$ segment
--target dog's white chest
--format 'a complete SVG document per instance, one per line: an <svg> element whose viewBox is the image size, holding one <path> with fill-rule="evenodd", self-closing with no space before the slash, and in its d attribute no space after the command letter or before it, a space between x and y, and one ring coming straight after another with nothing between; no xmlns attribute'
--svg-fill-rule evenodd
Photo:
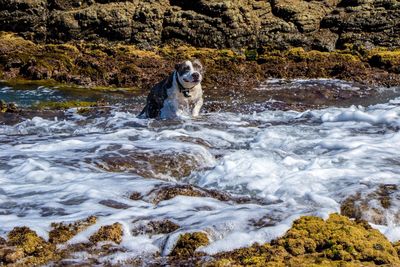
<svg viewBox="0 0 400 267"><path fill-rule="evenodd" d="M179 90L176 85L168 89L167 92L168 97L165 99L163 107L161 110L161 118L187 117L192 115L191 106L194 106L202 97L202 89L200 84L190 90L190 97L185 97Z"/></svg>

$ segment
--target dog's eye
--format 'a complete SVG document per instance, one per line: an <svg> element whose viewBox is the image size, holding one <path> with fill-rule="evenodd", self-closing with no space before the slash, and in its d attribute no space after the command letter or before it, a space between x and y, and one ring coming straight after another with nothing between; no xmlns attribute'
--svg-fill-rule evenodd
<svg viewBox="0 0 400 267"><path fill-rule="evenodd" d="M186 66L183 68L184 72L189 72L190 70L190 66Z"/></svg>
<svg viewBox="0 0 400 267"><path fill-rule="evenodd" d="M200 64L195 62L194 64L193 62L193 67L197 68L201 68L201 65Z"/></svg>

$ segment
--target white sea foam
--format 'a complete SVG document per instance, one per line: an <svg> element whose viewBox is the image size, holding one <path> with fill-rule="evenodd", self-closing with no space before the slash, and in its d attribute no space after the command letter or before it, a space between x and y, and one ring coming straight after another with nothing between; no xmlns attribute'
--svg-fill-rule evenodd
<svg viewBox="0 0 400 267"><path fill-rule="evenodd" d="M205 231L213 242L200 250L211 254L249 245L255 242L266 242L284 233L299 216L307 214L326 218L330 213L339 211L341 201L360 190L372 190L382 184L400 185L399 176L400 170L395 162L400 162L400 135L398 131L400 124L400 99L394 99L387 103L366 107L332 108L302 112L267 111L253 114L212 113L195 120L187 120L171 124L137 119L133 113L114 111L108 116L86 121L84 117L76 115L75 110L68 111L73 115L64 120L47 120L39 117L24 121L14 126L0 126L0 234L4 235L14 227L24 225L28 226L47 238L51 222L72 222L93 215L99 216L99 222L73 238L70 243L86 241L100 226L120 222L123 226L125 236L121 245L127 252L120 252L106 259L116 263L135 255L161 253L165 255L170 252L180 234L186 232ZM205 167L182 180L206 188L229 192L235 195L253 197L256 201L246 204L238 204L207 198L180 196L155 204L140 200L129 200L130 192L139 192L144 196L159 185L178 183L174 177L168 177L169 181L145 178L135 174L106 172L92 163L108 153L121 153L128 150L155 153L188 153ZM180 229L172 233L152 236L131 234L138 222L168 219L180 225ZM400 239L400 229L393 220L387 225L374 225L392 241ZM125 208L119 209L102 204L106 200L112 200L123 204ZM400 205L394 202L394 208L388 211L388 219ZM203 142L190 142L189 137Z"/></svg>

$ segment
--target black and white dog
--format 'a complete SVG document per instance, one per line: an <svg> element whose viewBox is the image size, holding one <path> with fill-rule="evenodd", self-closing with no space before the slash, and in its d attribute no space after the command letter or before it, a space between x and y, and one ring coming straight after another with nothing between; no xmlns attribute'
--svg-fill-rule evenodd
<svg viewBox="0 0 400 267"><path fill-rule="evenodd" d="M201 64L198 60L186 61L176 65L173 73L168 77L153 87L148 95L146 105L143 110L139 115L140 118L159 118L164 119L191 116L195 117L199 115L200 110L203 104L203 93L201 83L203 76L203 68Z"/></svg>

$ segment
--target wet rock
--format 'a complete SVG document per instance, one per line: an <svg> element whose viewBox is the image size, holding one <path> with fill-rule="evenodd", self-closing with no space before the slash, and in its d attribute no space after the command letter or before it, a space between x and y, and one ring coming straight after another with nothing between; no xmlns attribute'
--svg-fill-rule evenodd
<svg viewBox="0 0 400 267"><path fill-rule="evenodd" d="M8 235L8 244L14 246L16 246L22 248L24 252L28 254L32 254L42 247L43 244L45 244L45 241L34 232L27 227L15 227Z"/></svg>
<svg viewBox="0 0 400 267"><path fill-rule="evenodd" d="M146 234L151 236L153 235L164 234L168 234L173 232L179 229L180 227L179 225L169 220L165 219L165 220L156 221L151 221L143 225L138 226L137 228L133 230L133 234L138 235L142 234Z"/></svg>
<svg viewBox="0 0 400 267"><path fill-rule="evenodd" d="M382 50L384 51L374 51L370 53L369 61L370 65L376 67L384 69L386 69L395 73L400 73L400 52L396 51L388 51Z"/></svg>
<svg viewBox="0 0 400 267"><path fill-rule="evenodd" d="M383 184L376 189L359 192L345 199L341 205L341 214L359 220L365 220L378 225L387 225L392 222L396 224L400 223L400 213L396 204L399 198L400 198L399 191L396 185L388 184Z"/></svg>
<svg viewBox="0 0 400 267"><path fill-rule="evenodd" d="M335 266L346 263L358 265L378 265L385 264L394 266L400 264L400 260L394 247L378 230L373 229L366 223L360 223L352 221L345 217L333 213L326 222L319 218L306 216L299 219L294 222L292 227L284 236L264 245L260 245L256 244L249 248L240 249L230 252L222 253L215 255L216 261L212 264L219 267L221 264L230 265L251 265L264 266L271 264L290 266L303 266L320 265Z"/></svg>
<svg viewBox="0 0 400 267"><path fill-rule="evenodd" d="M135 152L121 151L117 154L110 154L103 156L100 160L96 160L95 164L99 167L108 171L117 172L127 172L134 173L146 178L152 178L156 177L162 179L167 177L182 178L190 175L192 171L201 169L205 167L202 159L195 156L195 155L183 152L163 151L146 152L140 151Z"/></svg>
<svg viewBox="0 0 400 267"><path fill-rule="evenodd" d="M163 185L153 190L144 198L150 201L155 204L158 204L159 202L171 199L177 196L205 197L215 198L221 201L228 201L232 199L227 193L216 191L218 190L211 190L199 188L192 185L179 184L177 185Z"/></svg>
<svg viewBox="0 0 400 267"><path fill-rule="evenodd" d="M8 238L7 245L15 247L22 250L25 256L20 262L27 265L36 265L45 263L58 257L55 253L55 246L47 242L42 238L38 236L35 232L31 230L27 227L15 227L12 231L8 233ZM19 257L20 252L16 252Z"/></svg>
<svg viewBox="0 0 400 267"><path fill-rule="evenodd" d="M122 225L119 223L113 223L115 224L103 226L93 235L88 239L93 243L97 243L100 242L109 241L113 242L117 244L121 243L123 234Z"/></svg>
<svg viewBox="0 0 400 267"><path fill-rule="evenodd" d="M13 246L0 245L0 263L4 263L8 264L15 263L19 260L20 260L25 256L24 251L22 248L12 247Z"/></svg>
<svg viewBox="0 0 400 267"><path fill-rule="evenodd" d="M195 256L196 252L196 250L200 247L205 246L209 244L209 240L207 234L206 234L202 232L196 232L192 233L186 233L180 236L175 246L169 256L178 258L182 258L186 259Z"/></svg>
<svg viewBox="0 0 400 267"><path fill-rule="evenodd" d="M90 226L96 223L97 219L96 217L92 216L91 216L87 218L88 219L78 221L73 223L65 224L67 223L52 223L51 225L52 229L49 233L49 242L56 244L63 243L67 241L73 237L80 232L84 230Z"/></svg>
<svg viewBox="0 0 400 267"><path fill-rule="evenodd" d="M3 100L0 99L0 113L16 113L20 112L20 111L15 103L7 103Z"/></svg>
<svg viewBox="0 0 400 267"><path fill-rule="evenodd" d="M142 198L142 196L140 192L132 192L129 198L132 200L141 200Z"/></svg>
<svg viewBox="0 0 400 267"><path fill-rule="evenodd" d="M132 206L126 205L128 204L123 203L113 200L108 199L106 200L99 201L99 204L101 204L108 207L116 209L127 209L131 207Z"/></svg>

